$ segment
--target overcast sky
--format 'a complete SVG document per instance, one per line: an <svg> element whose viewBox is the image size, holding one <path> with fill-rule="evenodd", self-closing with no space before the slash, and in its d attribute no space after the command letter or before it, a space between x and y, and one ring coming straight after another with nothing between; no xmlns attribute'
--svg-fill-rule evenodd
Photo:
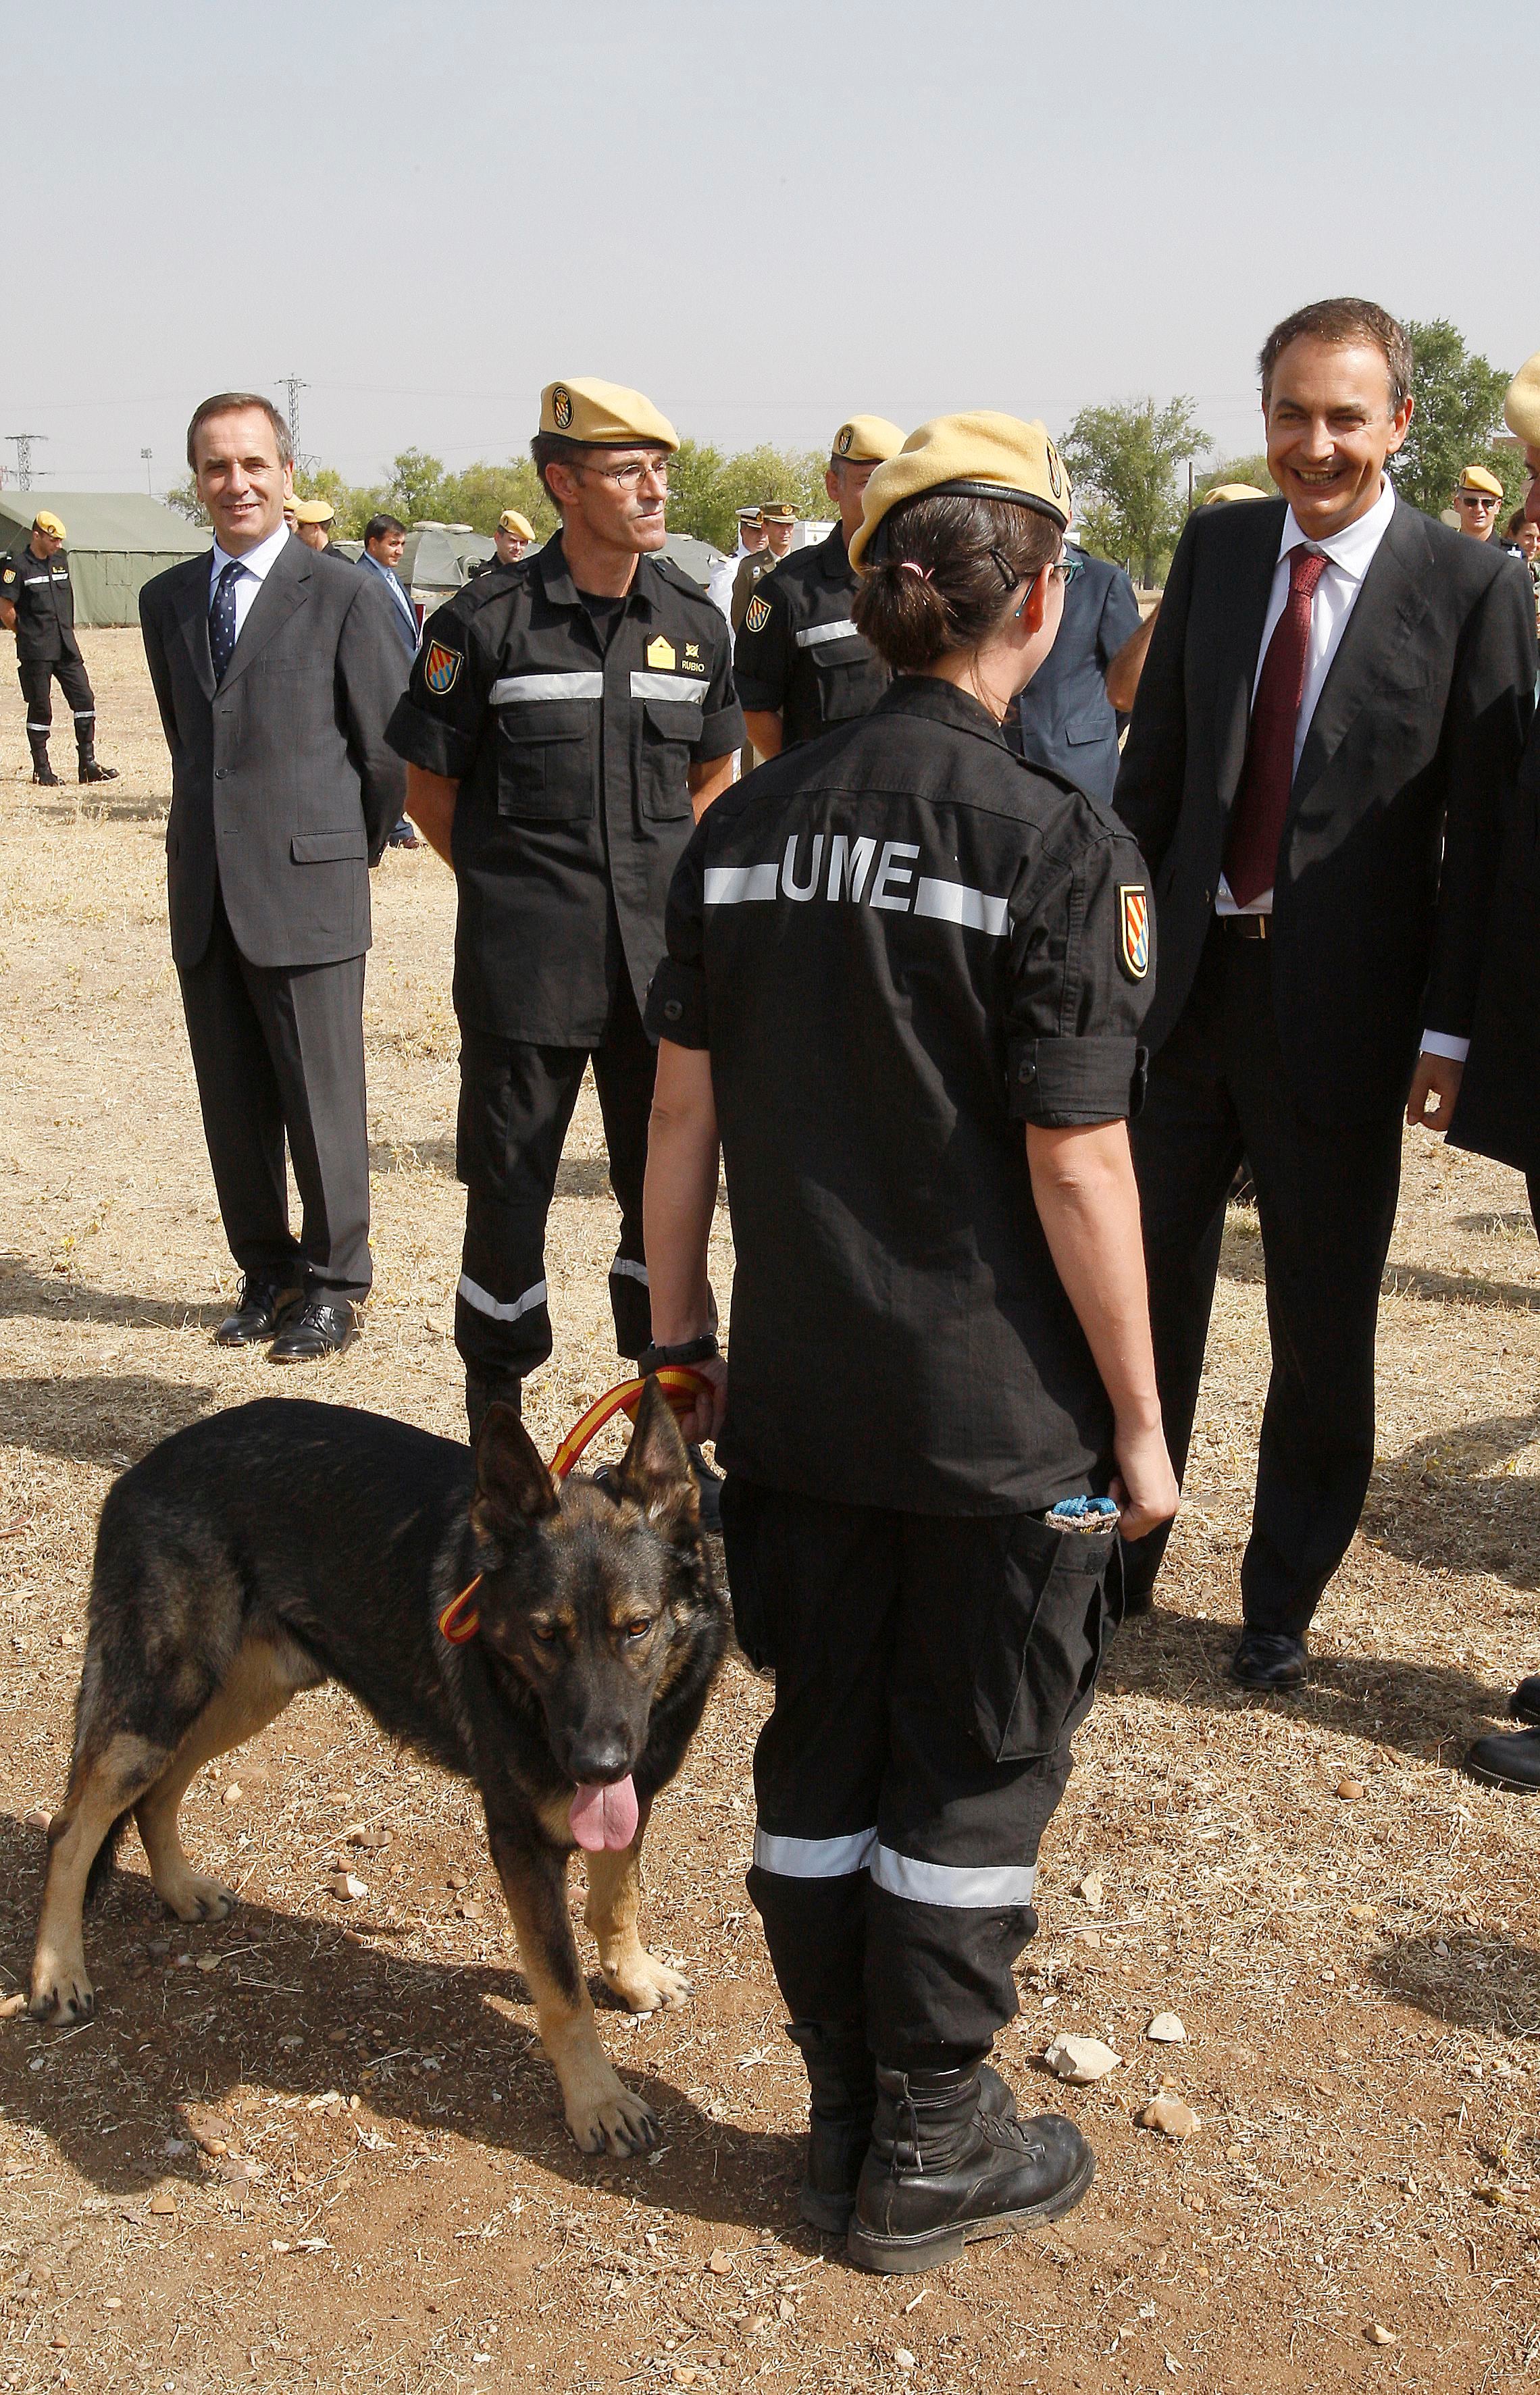
<svg viewBox="0 0 1540 2395"><path fill-rule="evenodd" d="M1532 130L1540 33L1534 0L1480 5L1149 0L656 0L645 9L611 0L76 0L71 6L0 6L0 73L11 97L8 336L0 348L0 433L40 432L33 476L39 489L143 487L145 446L157 491L177 476L190 407L206 391L302 375L301 446L362 483L410 443L459 466L525 446L545 380L587 373L642 387L685 431L726 444L823 445L845 414L875 410L904 424L968 405L1041 416L1061 434L1081 404L1132 395L1188 393L1220 456L1256 446L1255 352L1270 322L1310 297L1361 292L1404 315L1444 316L1506 369L1540 346Z"/></svg>

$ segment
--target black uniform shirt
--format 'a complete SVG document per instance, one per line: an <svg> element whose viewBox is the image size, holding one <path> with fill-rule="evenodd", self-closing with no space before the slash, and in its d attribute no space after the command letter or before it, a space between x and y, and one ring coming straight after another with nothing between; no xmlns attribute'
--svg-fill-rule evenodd
<svg viewBox="0 0 1540 2395"><path fill-rule="evenodd" d="M16 639L18 662L53 661L80 655L73 629L73 595L66 552L60 549L50 559L39 560L28 542L0 561L0 596L17 609Z"/></svg>
<svg viewBox="0 0 1540 2395"><path fill-rule="evenodd" d="M756 590L746 610L735 651L735 676L741 706L782 712L783 751L833 725L866 714L890 682L889 672L854 625L851 611L858 578L849 562L843 530L838 525L824 540L787 557Z"/></svg>
<svg viewBox="0 0 1540 2395"><path fill-rule="evenodd" d="M499 1038L545 1045L588 1045L603 1038L619 973L629 970L640 1006L663 948L663 916L671 876L694 827L687 769L738 748L745 734L732 682L728 629L702 589L669 561L645 555L608 638L602 639L571 577L559 537L532 556L471 583L431 617L387 736L400 754L427 771L460 781L451 843L458 888L454 1005L462 1025Z"/></svg>
<svg viewBox="0 0 1540 2395"><path fill-rule="evenodd" d="M1135 842L1115 817L1061 779L1015 760L983 706L940 680L900 678L867 719L765 766L717 800L697 828L670 894L667 954L651 990L646 1022L655 1036L710 1052L737 1253L728 1410L718 1456L751 1480L816 1497L937 1515L1030 1512L1108 1481L1111 1454L1111 1408L1048 1250L1032 1198L1022 1127L1095 1124L1128 1116L1143 1072L1136 1042L1149 986L1153 945L1147 879Z"/></svg>

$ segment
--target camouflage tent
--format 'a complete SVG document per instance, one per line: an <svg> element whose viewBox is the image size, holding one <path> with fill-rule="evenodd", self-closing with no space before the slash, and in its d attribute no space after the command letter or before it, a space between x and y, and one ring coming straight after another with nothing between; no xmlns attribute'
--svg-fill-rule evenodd
<svg viewBox="0 0 1540 2395"><path fill-rule="evenodd" d="M192 554L208 551L211 533L193 526L184 516L142 494L74 492L0 488L0 551L22 546L40 509L56 514L65 525L76 624L87 628L138 624L139 594L146 581Z"/></svg>

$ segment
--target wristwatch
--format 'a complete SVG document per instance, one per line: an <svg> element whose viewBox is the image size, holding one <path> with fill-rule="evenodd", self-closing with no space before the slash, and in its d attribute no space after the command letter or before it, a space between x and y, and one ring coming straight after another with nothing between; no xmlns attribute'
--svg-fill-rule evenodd
<svg viewBox="0 0 1540 2395"><path fill-rule="evenodd" d="M670 1345L651 1343L637 1359L637 1373L644 1379L661 1367L696 1365L720 1356L719 1343L713 1333L707 1332L688 1341Z"/></svg>

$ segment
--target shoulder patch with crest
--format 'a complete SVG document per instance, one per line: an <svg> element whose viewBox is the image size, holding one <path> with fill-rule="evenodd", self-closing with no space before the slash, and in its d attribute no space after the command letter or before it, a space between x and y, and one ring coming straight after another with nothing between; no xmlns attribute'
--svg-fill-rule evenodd
<svg viewBox="0 0 1540 2395"><path fill-rule="evenodd" d="M463 655L435 641L430 645L424 663L424 682L430 693L438 697L445 697L452 690L463 661Z"/></svg>
<svg viewBox="0 0 1540 2395"><path fill-rule="evenodd" d="M0 578L8 583L17 580L17 569L12 565L8 563L5 567L3 575Z"/></svg>
<svg viewBox="0 0 1540 2395"><path fill-rule="evenodd" d="M1119 885L1119 961L1126 976L1136 983L1147 977L1149 962L1149 908L1146 885Z"/></svg>
<svg viewBox="0 0 1540 2395"><path fill-rule="evenodd" d="M750 602L744 617L744 630L757 634L764 629L771 619L771 610L768 599L756 595Z"/></svg>

